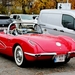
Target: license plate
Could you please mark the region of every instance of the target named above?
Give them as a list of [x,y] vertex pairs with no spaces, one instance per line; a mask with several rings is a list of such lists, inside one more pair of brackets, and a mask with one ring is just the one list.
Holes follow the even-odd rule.
[[56,56],[55,56],[54,60],[55,64],[57,62],[64,62],[65,60],[65,55],[58,55]]

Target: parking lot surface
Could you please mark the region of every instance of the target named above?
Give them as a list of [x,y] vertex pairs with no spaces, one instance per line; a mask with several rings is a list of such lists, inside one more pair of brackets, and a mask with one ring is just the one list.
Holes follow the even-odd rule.
[[68,75],[66,74],[70,75],[74,75],[75,73],[75,58],[73,58],[66,64],[51,64],[47,61],[40,63],[42,62],[35,63],[37,62],[35,62],[28,64],[28,67],[24,68],[26,67],[22,68],[17,66],[12,58],[7,57],[3,55],[0,55],[0,75]]

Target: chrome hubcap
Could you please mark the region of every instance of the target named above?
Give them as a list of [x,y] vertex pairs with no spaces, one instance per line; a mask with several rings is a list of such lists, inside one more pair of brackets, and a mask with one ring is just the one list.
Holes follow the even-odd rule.
[[19,64],[22,60],[22,53],[20,49],[18,49],[16,53],[16,59],[18,63],[19,61]]

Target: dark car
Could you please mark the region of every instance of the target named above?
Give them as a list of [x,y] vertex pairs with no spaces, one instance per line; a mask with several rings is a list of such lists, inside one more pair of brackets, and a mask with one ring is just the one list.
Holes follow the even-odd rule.
[[8,27],[11,22],[12,24],[13,20],[7,15],[0,15],[0,31],[4,30],[3,29]]

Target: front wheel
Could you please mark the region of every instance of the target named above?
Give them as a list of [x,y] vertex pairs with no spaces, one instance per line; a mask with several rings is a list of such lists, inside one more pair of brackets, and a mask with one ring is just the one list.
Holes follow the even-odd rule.
[[25,60],[22,48],[18,45],[15,47],[14,56],[15,62],[19,67],[23,67],[25,64]]

